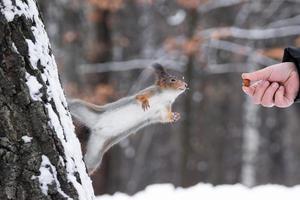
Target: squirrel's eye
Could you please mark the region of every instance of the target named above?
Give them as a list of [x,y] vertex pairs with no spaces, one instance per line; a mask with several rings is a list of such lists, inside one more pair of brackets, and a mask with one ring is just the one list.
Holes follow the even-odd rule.
[[173,77],[171,80],[171,82],[175,82],[176,81]]

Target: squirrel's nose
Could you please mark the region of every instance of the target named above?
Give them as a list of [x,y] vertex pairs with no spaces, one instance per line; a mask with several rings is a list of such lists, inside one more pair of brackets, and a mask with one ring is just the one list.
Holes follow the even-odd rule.
[[188,84],[186,83],[184,84],[187,89],[188,85]]

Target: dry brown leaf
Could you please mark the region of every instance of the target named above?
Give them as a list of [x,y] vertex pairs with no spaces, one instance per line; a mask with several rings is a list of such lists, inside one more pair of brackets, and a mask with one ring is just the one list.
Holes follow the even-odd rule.
[[87,13],[87,19],[92,22],[99,22],[103,20],[103,14],[101,11],[100,13],[98,9],[91,9],[90,12]]
[[193,37],[192,39],[185,41],[185,42],[182,47],[182,49],[185,54],[190,56],[191,55],[195,55],[193,54],[199,53],[200,49],[200,45],[202,41],[200,37]]
[[154,1],[155,0],[136,0],[137,3],[143,5],[153,5]]
[[183,7],[189,9],[196,9],[202,4],[204,4],[208,2],[208,0],[177,0],[177,3]]
[[295,40],[295,45],[296,47],[300,47],[300,37],[297,37]]
[[170,52],[175,50],[179,50],[177,49],[181,48],[182,45],[180,44],[179,43],[176,39],[177,38],[170,37],[168,38],[164,41],[164,47],[166,50],[166,51]]
[[266,56],[274,59],[281,60],[283,55],[283,48],[278,47],[276,48],[267,49],[263,50],[260,50],[260,53]]
[[75,39],[78,39],[79,35],[77,32],[73,31],[68,31],[64,33],[63,36],[63,43],[71,43],[77,40]]
[[230,29],[228,28],[220,28],[220,29],[213,31],[211,35],[209,36],[213,39],[223,39],[231,36],[232,35]]
[[92,5],[96,6],[100,9],[102,10],[106,10],[110,11],[115,12],[122,8],[124,3],[124,1],[122,0],[88,0]]

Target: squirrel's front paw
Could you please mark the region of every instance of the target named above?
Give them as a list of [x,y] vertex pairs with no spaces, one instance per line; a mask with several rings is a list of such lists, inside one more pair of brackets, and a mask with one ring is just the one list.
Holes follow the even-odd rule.
[[137,101],[141,103],[142,107],[143,110],[145,111],[149,109],[150,107],[148,97],[145,95],[137,95],[136,97]]
[[179,120],[180,118],[180,113],[176,112],[170,112],[169,115],[169,122],[175,122]]

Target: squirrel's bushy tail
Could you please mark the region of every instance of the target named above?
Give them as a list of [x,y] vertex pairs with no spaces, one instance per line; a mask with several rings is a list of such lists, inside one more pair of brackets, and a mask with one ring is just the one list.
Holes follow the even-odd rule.
[[89,128],[92,128],[95,124],[97,122],[97,118],[99,118],[100,111],[99,110],[95,110],[92,104],[90,104],[78,99],[67,99],[69,109],[72,115],[73,116],[86,126]]

